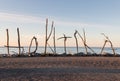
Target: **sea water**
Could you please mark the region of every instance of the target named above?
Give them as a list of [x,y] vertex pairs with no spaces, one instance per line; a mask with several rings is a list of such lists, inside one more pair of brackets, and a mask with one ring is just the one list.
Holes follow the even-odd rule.
[[[77,51],[76,47],[67,47],[66,50],[67,48],[67,53],[70,54],[75,54]],[[56,47],[56,51],[59,55],[60,54],[64,53],[64,47]],[[95,52],[95,53],[99,54],[100,53],[102,48],[100,47],[91,47]],[[7,54],[7,48],[5,47],[0,47],[0,54]],[[9,51],[10,49],[10,54],[17,54],[18,52],[18,48],[10,48]],[[46,48],[43,47],[38,47],[37,52],[38,53],[44,53],[44,49]],[[106,47],[103,52],[113,53],[111,48],[110,47]],[[116,47],[114,48],[116,53],[119,54],[120,54],[120,47]],[[83,47],[79,47],[79,52],[84,52],[85,54],[85,48]],[[28,47],[24,47],[24,53],[26,53],[30,50],[29,49]],[[50,48],[47,48],[47,52],[49,53],[53,53],[52,52]],[[35,47],[31,47],[31,51],[32,53],[35,49]],[[89,50],[87,51],[92,53],[92,51],[88,49]],[[53,50],[53,47],[52,48]],[[21,50],[22,50],[22,49],[21,48]]]

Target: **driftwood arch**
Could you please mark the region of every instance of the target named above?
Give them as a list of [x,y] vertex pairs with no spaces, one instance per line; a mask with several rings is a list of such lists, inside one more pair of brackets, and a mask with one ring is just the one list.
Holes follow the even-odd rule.
[[108,37],[109,36],[106,36],[103,32],[102,35],[106,38],[103,46],[101,50],[101,53],[99,54],[102,54],[104,50],[106,44],[109,43],[110,43],[110,45],[114,55],[116,55],[113,45],[111,41]]
[[[28,52],[29,56],[30,56],[34,55],[36,52],[38,48],[38,42],[36,37],[34,36],[31,40],[29,48],[29,54]],[[35,49],[32,53],[31,51],[31,47],[34,39],[36,47]]]

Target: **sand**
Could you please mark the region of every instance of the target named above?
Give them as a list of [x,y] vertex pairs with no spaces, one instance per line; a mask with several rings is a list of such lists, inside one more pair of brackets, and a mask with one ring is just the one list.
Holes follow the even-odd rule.
[[0,80],[3,81],[120,81],[120,57],[22,57],[18,58],[0,58]]

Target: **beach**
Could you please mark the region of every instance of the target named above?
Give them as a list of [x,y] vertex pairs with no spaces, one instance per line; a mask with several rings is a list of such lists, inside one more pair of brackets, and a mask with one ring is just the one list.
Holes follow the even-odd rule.
[[17,57],[13,58],[0,58],[0,80],[3,81],[119,81],[120,79],[120,58],[118,57]]

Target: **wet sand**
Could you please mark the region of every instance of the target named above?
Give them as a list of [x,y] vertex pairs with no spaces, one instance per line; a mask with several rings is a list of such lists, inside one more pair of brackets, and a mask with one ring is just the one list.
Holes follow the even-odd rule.
[[22,57],[18,58],[0,58],[0,80],[3,81],[120,81],[120,57]]

